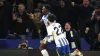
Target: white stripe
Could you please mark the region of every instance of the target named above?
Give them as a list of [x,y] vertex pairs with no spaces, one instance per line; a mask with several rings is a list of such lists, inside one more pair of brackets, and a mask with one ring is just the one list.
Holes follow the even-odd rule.
[[72,48],[76,48],[75,42],[71,42],[71,44]]
[[62,46],[64,46],[64,44],[62,40],[60,39]]
[[67,42],[64,37],[65,46],[66,44],[67,46]]

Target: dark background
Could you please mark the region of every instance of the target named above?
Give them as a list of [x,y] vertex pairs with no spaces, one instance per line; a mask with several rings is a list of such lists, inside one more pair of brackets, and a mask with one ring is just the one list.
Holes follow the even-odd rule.
[[11,50],[0,50],[0,56],[28,56],[28,50],[19,50],[15,49],[17,50],[13,50],[9,49]]
[[[0,50],[0,56],[42,56],[40,51],[38,50],[18,50],[20,49],[13,50],[15,49],[11,50],[12,49],[8,50]],[[100,51],[83,51],[82,54],[83,52],[84,56],[100,56]],[[48,50],[48,51],[50,55],[51,56],[57,56],[57,54],[55,50]]]
[[[83,56],[100,56],[100,51],[83,51],[82,54],[83,52]],[[29,56],[42,56],[39,50],[29,50]],[[48,50],[48,51],[50,55],[51,56],[57,56],[57,54],[55,50]]]

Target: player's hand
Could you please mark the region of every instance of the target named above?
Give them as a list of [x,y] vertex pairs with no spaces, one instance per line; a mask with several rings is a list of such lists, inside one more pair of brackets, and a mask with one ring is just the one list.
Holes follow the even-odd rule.
[[85,33],[87,34],[89,30],[88,26],[87,28],[86,26]]
[[74,8],[75,4],[74,1],[73,3],[72,1],[71,4]]
[[18,18],[18,21],[16,22],[22,23],[22,18]]

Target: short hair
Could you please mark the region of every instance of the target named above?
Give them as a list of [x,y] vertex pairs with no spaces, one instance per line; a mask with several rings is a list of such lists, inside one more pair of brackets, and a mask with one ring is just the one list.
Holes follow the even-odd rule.
[[48,4],[46,4],[42,7],[44,7],[48,10],[51,11],[51,6]]
[[69,24],[71,27],[71,22],[66,22],[65,26],[67,24]]
[[68,24],[72,27],[70,28],[73,28],[72,24],[70,23],[72,22],[66,22],[65,25]]
[[23,5],[24,7],[26,6],[22,3],[18,4],[19,5]]
[[54,22],[56,20],[56,16],[54,14],[50,14],[48,15],[48,19],[50,22]]

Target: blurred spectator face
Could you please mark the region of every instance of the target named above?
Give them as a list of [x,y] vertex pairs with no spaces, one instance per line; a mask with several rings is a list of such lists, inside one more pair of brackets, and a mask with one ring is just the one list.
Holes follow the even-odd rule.
[[60,4],[62,8],[65,6],[65,2],[63,1],[61,1]]
[[4,6],[3,5],[3,1],[0,1],[0,7]]
[[90,5],[90,1],[88,0],[83,0],[83,3],[84,7],[88,7]]
[[98,35],[98,40],[100,40],[100,32]]
[[43,5],[42,12],[42,14],[46,14],[48,11]]
[[34,13],[34,15],[36,18],[40,18],[41,13]]
[[96,9],[95,8],[95,12],[98,14],[100,14],[100,8]]
[[41,14],[40,9],[35,9],[34,14],[34,16],[39,18]]
[[20,12],[24,12],[25,8],[26,7],[22,4],[18,5],[18,11]]
[[67,23],[65,25],[65,29],[66,31],[70,31],[71,29],[71,25]]

